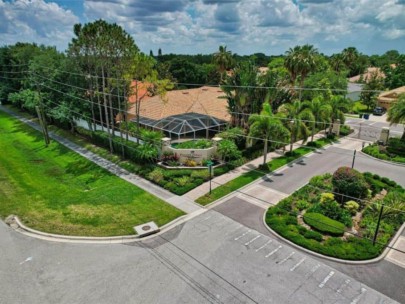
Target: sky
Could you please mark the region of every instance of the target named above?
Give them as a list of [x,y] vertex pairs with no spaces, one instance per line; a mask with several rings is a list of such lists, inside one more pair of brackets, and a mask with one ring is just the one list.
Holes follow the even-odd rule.
[[269,55],[284,54],[289,48],[307,43],[312,44],[321,52],[328,55],[340,52],[346,47],[353,46],[364,54],[383,54],[388,50],[395,49],[405,54],[405,0],[0,0],[0,45],[6,45],[18,42],[35,42],[39,44],[53,45],[63,52],[73,37],[73,25],[77,23],[85,23],[100,19],[119,24],[132,35],[139,48],[147,54],[151,50],[156,54],[161,47],[163,54],[173,53],[182,54],[211,54],[218,50],[219,45],[226,45],[228,50],[243,55],[262,53]]

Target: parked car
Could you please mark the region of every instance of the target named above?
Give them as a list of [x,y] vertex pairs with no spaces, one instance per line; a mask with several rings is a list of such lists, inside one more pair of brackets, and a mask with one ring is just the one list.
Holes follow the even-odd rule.
[[385,114],[386,110],[384,107],[376,107],[373,112],[374,115],[376,115],[380,116],[384,114]]

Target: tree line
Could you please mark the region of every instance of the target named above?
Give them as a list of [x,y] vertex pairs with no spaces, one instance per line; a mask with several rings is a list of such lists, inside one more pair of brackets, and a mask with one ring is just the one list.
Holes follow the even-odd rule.
[[[0,98],[2,102],[8,102],[35,114],[35,106],[44,108],[47,120],[73,129],[75,118],[85,118],[93,130],[98,123],[108,132],[110,150],[113,150],[112,139],[115,135],[115,126],[125,127],[129,124],[117,124],[117,121],[127,121],[129,97],[135,98],[136,134],[140,135],[139,121],[141,104],[145,97],[159,94],[163,96],[167,90],[208,85],[220,85],[228,102],[232,125],[248,130],[250,125],[249,118],[251,114],[283,112],[286,118],[292,120],[297,119],[294,128],[303,130],[301,122],[310,119],[322,122],[318,114],[322,106],[329,105],[336,108],[345,103],[348,76],[362,72],[370,63],[382,67],[387,72],[386,83],[392,85],[404,84],[403,73],[405,57],[396,51],[390,51],[383,55],[365,56],[352,47],[344,49],[341,53],[326,57],[311,45],[295,46],[279,56],[267,56],[261,53],[245,56],[234,54],[224,46],[220,46],[217,52],[207,55],[164,55],[161,49],[155,57],[152,51],[148,56],[140,51],[134,39],[120,26],[100,20],[85,24],[76,24],[73,29],[74,36],[65,52],[58,51],[55,47],[25,43],[18,43],[0,48]],[[313,119],[307,115],[309,110],[298,116],[304,103],[306,109],[312,108]],[[297,133],[292,125],[286,125],[290,132]],[[338,119],[340,110],[333,110],[336,114],[334,119]],[[397,67],[392,69],[392,63]],[[264,66],[268,69],[258,69]]]

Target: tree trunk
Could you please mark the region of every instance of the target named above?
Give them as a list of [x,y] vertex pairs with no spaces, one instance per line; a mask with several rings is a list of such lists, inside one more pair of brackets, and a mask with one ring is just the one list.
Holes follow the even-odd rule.
[[120,91],[120,83],[121,82],[117,81],[117,85],[118,101],[119,114],[121,117],[119,125],[119,129],[121,141],[122,155],[125,159],[125,151],[123,143],[124,142],[123,137],[122,123],[124,116],[123,118],[123,114],[121,110],[121,106]]
[[[102,112],[100,96],[99,88],[98,83],[98,78],[97,80],[97,100],[99,112],[100,118],[101,130],[104,131],[104,121]],[[95,130],[97,130],[97,128],[95,125]]]
[[264,166],[267,162],[268,145],[268,141],[267,136],[264,141],[264,153],[263,164]]
[[129,135],[128,133],[129,131],[128,124],[129,122],[127,121],[128,117],[127,115],[128,113],[128,103],[126,93],[126,83],[124,83],[123,93],[124,97],[124,104],[125,110],[124,117],[126,132],[126,141],[130,140],[128,139]]
[[405,125],[404,127],[404,131],[401,138],[401,141],[405,142]]
[[103,93],[104,107],[106,122],[108,137],[109,141],[110,153],[113,153],[113,148],[111,134],[108,109],[108,104],[107,99],[105,93],[105,79],[104,70],[104,66],[102,66],[102,75]]
[[94,89],[93,91],[92,80],[90,76],[89,89],[90,98],[91,106],[92,122],[93,124],[91,129],[92,129],[93,132],[96,128],[96,123],[94,107],[94,102],[93,95]]

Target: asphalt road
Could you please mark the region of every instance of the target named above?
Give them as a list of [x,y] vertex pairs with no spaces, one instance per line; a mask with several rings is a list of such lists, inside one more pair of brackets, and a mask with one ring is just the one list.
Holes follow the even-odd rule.
[[195,303],[382,303],[391,303],[395,302],[382,294],[333,268],[269,237],[246,227],[216,212],[211,210],[172,230],[150,240],[124,245],[101,245],[54,243],[30,238],[13,231],[2,222],[0,224],[0,303]]
[[[239,193],[212,208],[217,211],[244,225],[276,239],[264,226],[262,219],[267,208],[306,184],[312,176],[334,171],[341,166],[351,166],[353,158],[353,149],[361,147],[361,141],[347,139],[342,141],[342,145],[335,145],[307,157],[276,174],[268,176],[241,191],[247,195]],[[403,283],[405,279],[405,269],[385,260],[375,264],[364,266],[353,266],[331,262],[325,259],[319,260],[401,302],[405,304],[405,289]],[[367,156],[357,153],[354,168],[360,171],[369,171],[390,178],[405,187],[405,167],[398,166],[375,160]]]

